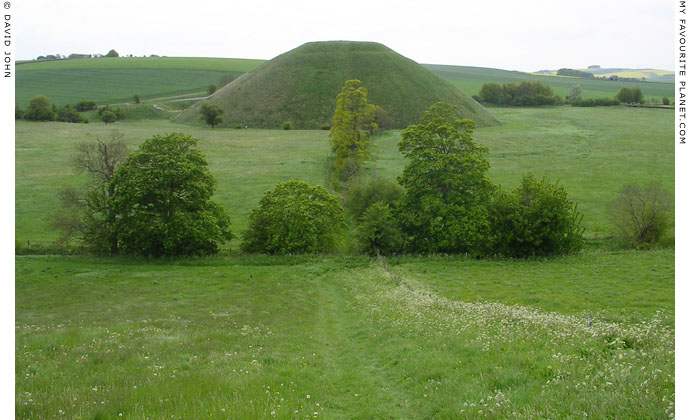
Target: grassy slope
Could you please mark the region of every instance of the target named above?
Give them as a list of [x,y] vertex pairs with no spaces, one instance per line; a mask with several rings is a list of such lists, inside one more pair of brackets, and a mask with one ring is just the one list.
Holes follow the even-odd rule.
[[[673,315],[673,251],[657,251],[616,254],[590,254],[541,262],[405,259],[390,266],[363,258],[234,258],[172,263],[101,259],[22,257],[16,259],[16,419],[167,418],[239,419],[504,418],[605,418],[652,419],[668,418],[666,411],[673,408],[674,376]],[[578,289],[590,299],[579,299]],[[531,306],[505,306],[518,302]]]
[[436,65],[424,65],[431,71],[450,82],[455,86],[470,95],[478,94],[484,82],[508,83],[513,82],[518,83],[524,80],[539,81],[551,86],[556,94],[565,97],[574,84],[579,84],[583,91],[583,98],[612,97],[623,87],[631,88],[637,86],[641,88],[646,98],[660,98],[664,96],[673,98],[674,83],[644,82],[618,82],[543,75],[537,75],[520,72],[476,67]]
[[[670,192],[674,191],[674,160],[671,121],[674,115],[666,110],[618,108],[494,108],[494,112],[506,123],[500,126],[478,129],[476,140],[489,147],[490,177],[507,188],[515,187],[524,173],[531,171],[537,176],[560,180],[583,213],[588,236],[608,236],[611,230],[606,207],[623,184],[658,180]],[[265,191],[281,181],[299,177],[313,183],[324,183],[324,161],[329,152],[327,131],[210,129],[187,126],[160,120],[117,123],[107,127],[99,123],[83,124],[16,122],[16,238],[22,242],[48,242],[56,237],[45,229],[44,217],[57,205],[55,191],[60,187],[74,184],[79,181],[67,162],[76,142],[106,135],[114,128],[120,129],[133,147],[154,134],[182,131],[201,139],[200,147],[208,157],[211,170],[218,181],[217,199],[229,211],[235,232],[244,231],[249,214]],[[368,164],[371,170],[390,179],[397,178],[405,164],[398,151],[399,132],[394,131],[374,139],[376,162]]]
[[223,74],[229,73],[238,76],[258,66],[263,60],[224,59],[212,58],[101,58],[27,63],[17,67],[16,96],[16,104],[24,108],[32,97],[42,94],[58,105],[73,104],[82,99],[94,100],[98,103],[110,103],[132,101],[132,97],[136,92],[145,100],[152,97],[169,96],[193,92],[205,93],[209,83],[217,84]]
[[[379,105],[386,109],[399,128],[417,122],[427,108],[439,100],[458,105],[460,115],[474,120],[481,126],[496,124],[495,118],[479,104],[421,66],[380,44],[373,43],[339,42],[308,43],[281,55],[264,64],[255,71],[226,86],[211,97],[208,102],[219,104],[225,111],[224,118],[226,126],[238,124],[254,127],[278,128],[285,121],[291,121],[296,128],[317,128],[331,122],[337,96],[345,81],[353,79],[361,80],[363,86],[367,88],[369,103]],[[200,103],[181,114],[180,120],[189,123],[198,123]]]

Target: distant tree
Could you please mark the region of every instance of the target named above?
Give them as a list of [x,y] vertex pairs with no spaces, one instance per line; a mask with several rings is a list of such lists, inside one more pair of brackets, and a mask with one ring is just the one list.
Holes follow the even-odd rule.
[[78,111],[80,112],[84,112],[96,109],[97,107],[95,102],[91,101],[81,100],[76,104],[74,108]]
[[504,89],[500,84],[496,83],[484,83],[480,90],[479,95],[482,99],[482,102],[494,104],[505,104]]
[[375,115],[375,106],[367,103],[367,89],[362,86],[360,80],[347,80],[336,100],[336,107],[333,119],[333,124],[330,130],[329,137],[332,149],[335,154],[335,171],[339,178],[344,181],[358,173],[363,162],[371,158],[369,150],[370,142],[370,131],[376,130]]
[[644,97],[641,89],[637,86],[632,89],[633,101],[636,103],[640,104],[644,103]]
[[135,103],[139,104],[141,102],[141,98],[139,94],[134,94],[133,97]]
[[594,75],[592,73],[583,71],[565,68],[564,68],[557,70],[557,75],[562,76],[567,76],[583,78],[594,78]]
[[615,200],[609,206],[609,213],[612,221],[617,230],[617,235],[624,240],[633,245],[652,245],[660,242],[672,223],[673,200],[670,194],[664,190],[658,182],[649,183],[646,187],[630,184],[623,186]]
[[577,210],[576,204],[570,201],[564,188],[556,183],[552,184],[543,179],[539,182],[530,174],[524,176],[520,185],[511,193],[500,192],[496,194],[490,207],[491,243],[491,252],[504,256],[522,258],[534,256],[559,255],[578,251],[582,248],[584,230],[581,226],[582,216]]
[[44,56],[39,56],[35,59],[38,60],[44,60],[47,58]]
[[578,101],[582,99],[582,90],[579,84],[576,84],[571,87],[569,94],[566,97],[567,101],[570,102],[574,102]]
[[112,49],[104,56],[107,57],[119,57],[119,54],[113,49]]
[[18,120],[23,118],[24,116],[24,111],[22,111],[16,104],[15,109],[15,119]]
[[406,237],[407,251],[425,253],[456,253],[465,252],[478,255],[485,246],[489,225],[487,205],[495,188],[486,175],[490,165],[485,156],[488,150],[474,142],[472,135],[475,126],[472,120],[458,119],[456,106],[438,102],[428,110],[418,124],[410,126],[402,131],[399,149],[408,162],[399,181],[406,192],[394,212]]
[[617,94],[616,94],[615,98],[622,103],[631,104],[638,104],[642,103],[643,99],[643,95],[641,90],[638,86],[632,89],[628,88],[621,88]]
[[243,234],[242,251],[248,252],[274,254],[315,253],[332,251],[336,245],[338,235],[344,223],[343,209],[337,198],[322,187],[295,180],[279,184],[272,190],[265,193],[257,208],[252,211],[249,217],[249,229]]
[[206,159],[196,147],[198,141],[190,136],[179,133],[173,133],[166,136],[155,136],[145,141],[116,171],[109,185],[115,193],[109,203],[110,237],[116,238],[119,252],[152,257],[214,254],[218,252],[218,244],[231,239],[230,223],[222,207],[211,200],[215,187],[215,180],[209,171]]
[[395,122],[385,109],[380,106],[376,105],[374,112],[374,122],[378,130],[381,131],[388,130],[394,128]]
[[662,96],[662,104],[665,105],[670,105],[670,101],[668,97],[664,96],[663,98]]
[[223,120],[223,114],[224,112],[222,108],[215,104],[203,104],[200,110],[200,112],[204,121],[213,128],[217,125],[221,124]]
[[114,123],[117,119],[115,113],[109,110],[107,110],[102,113],[101,119],[106,125],[110,123]]
[[58,109],[56,116],[56,121],[75,123],[79,123],[84,122],[84,118],[81,116],[77,110],[69,105],[66,105],[65,107]]
[[208,94],[211,95],[216,92],[217,88],[215,84],[210,84],[207,89]]
[[56,116],[52,106],[46,97],[42,96],[37,96],[32,98],[27,108],[24,118],[28,120],[45,121],[53,121]]

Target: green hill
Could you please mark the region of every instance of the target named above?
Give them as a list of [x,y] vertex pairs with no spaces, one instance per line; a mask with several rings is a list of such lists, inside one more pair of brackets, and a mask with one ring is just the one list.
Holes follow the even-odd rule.
[[[330,124],[337,95],[346,80],[359,79],[369,91],[369,102],[383,107],[393,119],[397,127],[404,127],[417,122],[429,106],[439,101],[451,103],[458,106],[460,116],[472,119],[480,126],[495,125],[499,121],[485,109],[467,95],[413,61],[378,43],[341,41],[308,43],[268,61],[252,72],[248,73],[216,92],[208,101],[224,108],[225,124],[231,126],[238,124],[254,127],[277,128],[285,121],[291,121],[296,128],[318,128],[325,124]],[[199,103],[178,116],[178,122],[199,123]]]

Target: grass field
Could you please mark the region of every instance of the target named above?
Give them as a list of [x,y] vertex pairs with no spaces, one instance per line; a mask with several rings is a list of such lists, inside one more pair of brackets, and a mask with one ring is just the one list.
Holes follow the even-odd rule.
[[[524,173],[531,171],[534,175],[560,181],[583,213],[587,237],[605,237],[611,235],[611,224],[607,215],[607,205],[624,183],[646,184],[649,180],[658,180],[670,193],[674,192],[674,157],[672,126],[673,113],[666,110],[621,108],[491,108],[505,124],[476,130],[476,140],[489,147],[490,178],[506,188],[514,188]],[[77,142],[106,136],[114,127],[122,131],[128,143],[134,147],[153,135],[181,131],[201,139],[199,146],[208,158],[211,171],[219,183],[215,198],[228,210],[235,234],[246,229],[248,216],[263,194],[279,182],[297,178],[322,185],[325,180],[325,159],[329,153],[328,132],[319,130],[244,130],[191,127],[164,120],[124,121],[108,127],[101,123],[77,124],[16,121],[16,238],[21,243],[47,243],[56,238],[55,234],[46,230],[45,217],[57,204],[56,190],[83,181],[69,166],[69,158]],[[374,139],[376,161],[368,165],[370,172],[391,179],[400,175],[405,162],[396,148],[401,136],[397,130]]]
[[254,419],[491,418],[512,419],[547,418],[570,419],[591,418],[666,419],[674,408],[673,250],[605,254],[593,253],[544,261],[471,261],[460,258],[402,259],[386,262],[354,257],[241,257],[150,263],[133,260],[50,257],[18,257],[16,261],[16,419],[72,418],[77,419]]

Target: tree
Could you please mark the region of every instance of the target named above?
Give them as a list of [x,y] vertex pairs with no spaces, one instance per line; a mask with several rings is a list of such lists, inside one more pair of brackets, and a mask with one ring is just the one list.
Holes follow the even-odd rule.
[[520,185],[512,193],[497,192],[490,208],[491,238],[491,252],[504,256],[524,258],[532,256],[558,255],[578,251],[582,247],[584,230],[581,226],[582,216],[577,210],[577,205],[568,199],[565,189],[556,183],[552,184],[544,179],[538,181],[531,175],[524,176]]
[[103,122],[106,124],[113,123],[117,120],[116,114],[113,111],[107,110],[103,112],[101,117]]
[[152,257],[213,254],[218,252],[218,243],[233,238],[229,229],[230,223],[222,208],[210,199],[215,190],[215,180],[209,171],[206,159],[196,148],[197,140],[183,133],[173,133],[166,136],[154,136],[143,143],[116,171],[109,186],[114,193],[108,204],[109,237],[116,239],[119,252]]
[[367,89],[361,86],[360,80],[347,80],[336,100],[336,107],[333,119],[333,124],[330,130],[329,137],[333,151],[336,155],[335,162],[336,173],[341,180],[346,180],[358,172],[363,162],[371,158],[369,153],[370,139],[369,133],[377,128],[375,121],[375,106],[367,103]]
[[139,94],[134,94],[133,97],[134,102],[137,104],[139,104],[141,102],[141,98]]
[[579,84],[576,84],[571,87],[569,94],[566,97],[567,101],[570,102],[574,102],[578,101],[582,99],[582,90]]
[[673,201],[669,193],[663,190],[658,182],[649,184],[645,187],[631,184],[624,185],[615,200],[609,206],[609,212],[612,222],[616,228],[618,236],[629,243],[635,245],[651,245],[659,243],[672,223]]
[[487,204],[495,187],[485,175],[490,165],[484,156],[489,150],[474,143],[472,135],[475,126],[473,120],[457,119],[457,107],[443,103],[437,103],[428,110],[418,124],[410,126],[402,132],[402,139],[399,144],[399,150],[409,161],[399,180],[406,192],[395,212],[407,240],[409,251],[425,253],[445,252],[450,253],[463,252],[478,254],[486,241],[489,226]]
[[381,202],[376,202],[367,208],[358,223],[355,233],[359,243],[361,251],[371,255],[387,255],[401,252],[403,248],[403,237],[397,222],[392,214],[388,204]]
[[208,94],[211,95],[216,92],[217,88],[215,84],[210,84],[207,89]]
[[25,113],[20,109],[18,105],[16,105],[15,108],[15,118],[16,120],[21,119],[23,118]]
[[344,223],[344,212],[336,197],[320,186],[313,186],[303,181],[296,180],[278,184],[273,190],[265,193],[257,208],[252,211],[249,217],[249,228],[243,235],[243,241],[241,247],[244,252],[251,252],[273,254],[311,253],[329,252],[335,248],[338,235]]
[[403,195],[403,190],[398,184],[383,178],[375,178],[367,182],[358,181],[349,183],[349,187],[345,194],[344,201],[344,205],[346,209],[355,219],[359,219],[369,207],[376,203],[383,203],[392,208],[396,207],[397,203]]
[[43,121],[51,121],[55,120],[56,115],[53,111],[52,107],[47,98],[43,96],[37,96],[32,98],[29,104],[25,113],[24,118],[28,120]]
[[217,125],[221,124],[223,120],[222,116],[224,112],[222,108],[215,104],[203,104],[200,111],[202,116],[202,119],[213,128]]
[[112,49],[104,56],[107,57],[119,57],[119,54],[113,49]]
[[639,86],[632,89],[628,88],[621,88],[617,94],[616,94],[615,98],[622,103],[629,104],[639,104],[643,102],[643,94]]
[[128,151],[124,140],[124,135],[117,130],[113,130],[107,139],[103,140],[99,137],[95,142],[81,142],[77,144],[75,152],[71,158],[70,163],[77,172],[88,174],[89,183],[83,190],[72,187],[66,188],[58,192],[60,208],[49,217],[49,225],[52,229],[61,232],[58,242],[67,243],[71,240],[77,238],[90,249],[98,253],[117,253],[117,242],[110,234],[111,229],[108,218],[108,204],[114,194],[114,190],[110,183],[118,166],[125,161]]
[[670,101],[668,97],[664,96],[663,98],[662,96],[662,104],[665,105],[670,105]]
[[395,127],[395,122],[385,109],[380,106],[376,105],[374,112],[374,122],[376,125],[377,130],[383,131],[391,129]]
[[75,105],[75,109],[80,112],[83,112],[93,110],[97,108],[96,103],[92,101],[82,100]]
[[483,102],[494,104],[504,104],[505,100],[503,88],[500,84],[496,83],[484,83],[481,88],[479,94]]

